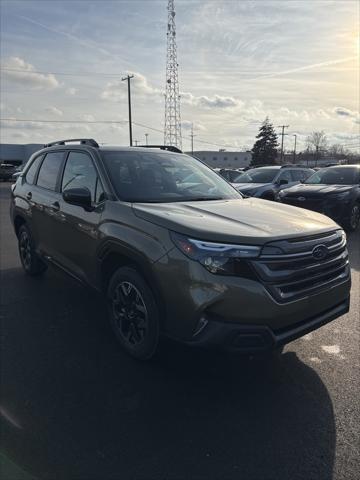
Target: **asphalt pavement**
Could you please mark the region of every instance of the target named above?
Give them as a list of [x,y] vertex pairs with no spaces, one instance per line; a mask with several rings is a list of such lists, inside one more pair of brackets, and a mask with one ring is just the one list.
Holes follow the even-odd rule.
[[232,479],[241,480],[354,480],[359,478],[360,380],[359,304],[360,232],[349,236],[353,283],[350,313],[287,346],[282,356],[265,362],[258,359],[247,359],[223,353],[195,350],[169,342],[164,343],[156,359],[148,363],[135,362],[119,349],[108,325],[105,307],[101,299],[61,272],[51,269],[41,278],[30,278],[24,275],[19,262],[16,239],[9,220],[9,184],[0,183],[1,349],[1,381],[0,419],[2,480],[38,479],[75,480],[155,479],[188,480]]

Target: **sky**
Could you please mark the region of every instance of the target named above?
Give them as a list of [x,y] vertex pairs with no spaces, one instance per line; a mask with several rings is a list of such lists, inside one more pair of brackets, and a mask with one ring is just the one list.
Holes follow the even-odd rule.
[[[278,132],[278,125],[289,125],[284,147],[291,151],[296,133],[300,151],[306,144],[306,137],[313,131],[325,130],[329,144],[340,144],[356,152],[360,146],[359,85],[359,2],[350,0],[278,0],[175,0],[183,145],[184,150],[190,150],[190,128],[194,124],[194,150],[240,150],[252,148],[260,123],[268,116]],[[104,144],[128,144],[127,83],[121,81],[122,76],[132,72],[133,139],[145,144],[145,133],[149,134],[149,143],[163,143],[167,10],[167,0],[96,1],[80,0],[0,0],[1,16],[1,73],[0,98],[2,143],[44,143],[61,138],[92,137]]]

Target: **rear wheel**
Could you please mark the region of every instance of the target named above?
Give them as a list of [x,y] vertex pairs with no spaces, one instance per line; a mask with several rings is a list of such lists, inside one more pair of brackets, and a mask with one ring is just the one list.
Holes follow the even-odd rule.
[[35,276],[43,274],[46,270],[47,266],[40,258],[36,252],[34,243],[33,238],[29,229],[26,225],[22,225],[19,230],[18,237],[18,242],[20,259],[22,264],[23,268],[27,274],[31,276]]
[[110,319],[111,325],[118,341],[121,345],[129,354],[135,358],[145,360],[150,359],[154,354],[157,348],[159,340],[159,311],[153,293],[143,278],[134,268],[128,267],[121,267],[115,273],[111,279],[108,290],[108,298]]
[[351,208],[349,217],[345,225],[346,229],[350,231],[354,231],[358,228],[360,221],[360,205],[359,203],[355,203]]

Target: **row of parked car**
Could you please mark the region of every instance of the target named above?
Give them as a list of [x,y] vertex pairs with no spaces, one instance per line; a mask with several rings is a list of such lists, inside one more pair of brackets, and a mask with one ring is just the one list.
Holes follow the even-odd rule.
[[250,169],[243,171],[227,169],[220,170],[218,173],[228,180],[239,192],[248,197],[255,197],[285,203],[319,212],[325,214],[350,231],[356,230],[360,222],[360,165],[337,165],[316,170],[302,166],[286,165],[284,166],[267,166]]

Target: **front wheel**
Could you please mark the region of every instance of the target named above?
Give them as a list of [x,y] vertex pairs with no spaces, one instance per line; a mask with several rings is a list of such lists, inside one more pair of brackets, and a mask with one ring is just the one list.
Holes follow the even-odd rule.
[[349,217],[345,225],[346,229],[350,231],[354,231],[358,228],[360,221],[360,205],[359,203],[355,203],[351,208]]
[[110,319],[111,325],[117,339],[126,352],[136,359],[147,360],[153,356],[157,348],[159,340],[159,310],[152,292],[143,278],[134,268],[128,267],[121,267],[115,273],[110,281],[108,289],[108,300]]
[[22,225],[19,230],[18,237],[18,243],[20,259],[22,264],[23,268],[28,275],[33,276],[37,276],[42,274],[47,270],[47,266],[40,258],[36,252],[34,243],[33,238],[29,229],[26,225]]

